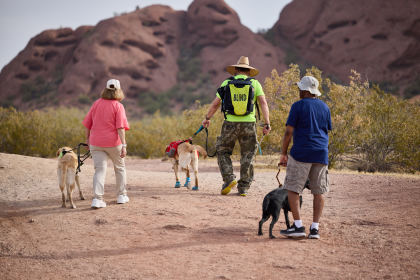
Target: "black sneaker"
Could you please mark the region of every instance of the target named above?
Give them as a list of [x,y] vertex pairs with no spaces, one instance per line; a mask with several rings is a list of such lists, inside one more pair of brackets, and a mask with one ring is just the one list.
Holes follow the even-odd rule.
[[310,234],[308,236],[309,239],[320,239],[319,230],[314,228],[310,228]]
[[284,236],[297,238],[302,237],[306,237],[305,228],[304,226],[297,228],[294,223],[293,224],[289,229],[285,230],[281,230],[280,233],[281,234]]

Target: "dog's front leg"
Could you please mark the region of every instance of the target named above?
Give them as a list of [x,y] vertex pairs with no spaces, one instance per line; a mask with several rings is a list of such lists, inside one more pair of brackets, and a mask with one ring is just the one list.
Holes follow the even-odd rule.
[[77,173],[75,177],[76,184],[78,188],[80,197],[81,200],[85,200],[85,199],[82,192],[80,187],[79,176]]

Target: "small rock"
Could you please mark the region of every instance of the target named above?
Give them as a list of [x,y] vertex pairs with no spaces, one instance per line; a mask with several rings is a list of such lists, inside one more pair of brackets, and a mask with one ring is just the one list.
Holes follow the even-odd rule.
[[95,223],[97,225],[102,225],[108,223],[107,220],[100,218],[96,218]]

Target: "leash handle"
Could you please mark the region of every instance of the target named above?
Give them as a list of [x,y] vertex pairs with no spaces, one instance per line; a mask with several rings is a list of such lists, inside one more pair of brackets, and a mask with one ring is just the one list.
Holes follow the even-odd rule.
[[199,129],[194,133],[193,137],[197,135],[199,133],[204,129],[204,127],[202,124]]

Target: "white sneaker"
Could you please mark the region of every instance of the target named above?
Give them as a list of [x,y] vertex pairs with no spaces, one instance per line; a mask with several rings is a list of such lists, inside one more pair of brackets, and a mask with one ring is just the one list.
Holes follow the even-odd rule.
[[126,195],[119,195],[117,199],[117,203],[120,204],[124,204],[128,202],[129,202],[129,197]]
[[91,207],[94,208],[98,209],[99,208],[104,208],[106,207],[106,203],[102,200],[94,198],[92,201]]

